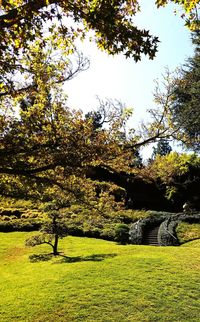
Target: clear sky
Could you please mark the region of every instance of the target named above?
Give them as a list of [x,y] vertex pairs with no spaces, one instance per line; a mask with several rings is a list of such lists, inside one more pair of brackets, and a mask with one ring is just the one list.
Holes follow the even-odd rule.
[[174,15],[175,6],[169,5],[165,8],[157,9],[154,4],[154,0],[141,0],[141,11],[134,19],[137,26],[150,30],[151,34],[159,37],[160,42],[157,54],[153,61],[144,56],[141,62],[135,63],[132,58],[127,59],[122,55],[112,57],[102,52],[93,44],[88,42],[80,46],[81,51],[89,58],[91,64],[89,70],[82,73],[74,79],[66,84],[66,90],[69,96],[69,106],[79,108],[88,111],[94,109],[97,105],[96,97],[117,99],[121,101],[126,105],[134,108],[133,126],[137,125],[141,119],[145,119],[147,115],[145,111],[153,106],[153,100],[154,80],[161,77],[165,67],[168,66],[170,70],[174,70],[178,66],[183,63],[186,58],[192,55],[193,50],[190,38],[190,33],[184,25],[184,21],[180,18],[180,14]]

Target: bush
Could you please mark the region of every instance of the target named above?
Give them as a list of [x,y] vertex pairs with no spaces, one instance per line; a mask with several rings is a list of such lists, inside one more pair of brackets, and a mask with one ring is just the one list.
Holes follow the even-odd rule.
[[200,239],[200,224],[194,223],[195,224],[191,224],[186,222],[180,222],[177,228],[177,234],[180,242],[183,243],[197,239]]
[[118,224],[115,229],[115,240],[119,243],[123,245],[127,244],[128,242],[129,244],[129,226],[125,224]]
[[128,209],[126,210],[122,210],[108,213],[107,216],[108,218],[113,220],[113,221],[121,223],[128,224],[132,223],[142,218],[144,218],[149,217],[150,213],[149,211],[141,210],[136,210]]
[[0,221],[0,231],[3,232],[23,231],[32,231],[39,230],[41,226],[41,222],[39,222],[36,220],[25,220],[13,219],[15,220],[4,221]]
[[103,229],[102,229],[100,234],[100,238],[107,240],[114,241],[115,239],[115,235],[116,235],[115,231],[116,227],[115,223],[114,225],[108,224],[110,225],[105,225]]

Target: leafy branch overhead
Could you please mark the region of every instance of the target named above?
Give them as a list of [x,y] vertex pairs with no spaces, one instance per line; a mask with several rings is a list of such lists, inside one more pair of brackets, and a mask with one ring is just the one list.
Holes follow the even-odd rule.
[[[93,39],[97,44],[98,47],[106,51],[110,54],[124,53],[126,57],[133,57],[136,61],[141,59],[142,54],[148,55],[150,59],[153,59],[157,50],[158,38],[150,34],[148,30],[139,29],[134,23],[133,18],[140,9],[140,1],[134,0],[102,0],[84,1],[80,0],[76,1],[56,0],[37,0],[33,1],[13,0],[6,1],[2,0],[1,3],[0,28],[0,57],[6,60],[7,56],[13,54],[13,62],[20,53],[28,50],[31,42],[39,38],[43,40],[43,45],[45,45],[44,34],[49,32],[52,37],[60,37],[62,43],[73,43],[76,38],[84,38],[89,31],[93,31]],[[158,7],[166,5],[170,1],[180,5],[186,14],[190,14],[187,18],[187,24],[196,22],[196,10],[199,0],[190,1],[172,0],[157,0],[155,2]]]

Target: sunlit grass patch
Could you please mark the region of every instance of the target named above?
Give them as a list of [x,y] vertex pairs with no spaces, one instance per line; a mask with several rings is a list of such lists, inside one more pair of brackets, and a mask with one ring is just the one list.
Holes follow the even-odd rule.
[[[135,246],[131,245],[121,246],[111,242],[95,239],[72,237],[61,239],[60,250],[63,256],[49,257],[50,249],[46,244],[32,248],[24,248],[24,241],[30,233],[0,233],[1,241],[0,253],[1,257],[0,268],[1,272],[0,281],[1,285],[0,320],[5,322],[16,321],[42,321],[76,321],[103,322],[107,321],[118,322],[169,321],[194,322],[198,321],[200,314],[199,286],[200,282],[199,270],[200,258],[200,247],[169,247]],[[12,260],[8,260],[7,254],[17,254],[16,249],[20,249],[17,257]],[[38,256],[37,261],[30,261],[29,255]],[[49,256],[48,260],[42,260],[44,256]]]

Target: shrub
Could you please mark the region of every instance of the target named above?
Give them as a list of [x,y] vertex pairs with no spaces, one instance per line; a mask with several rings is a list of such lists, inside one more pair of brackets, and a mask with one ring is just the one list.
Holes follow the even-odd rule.
[[129,226],[125,224],[118,224],[115,229],[115,240],[119,243],[123,245],[127,244],[128,242],[129,244]]
[[39,222],[36,220],[25,220],[13,219],[15,220],[4,221],[0,221],[0,231],[3,232],[23,231],[33,231],[38,230],[41,226],[41,222]]
[[106,225],[102,230],[100,234],[100,236],[103,240],[104,239],[112,241],[115,240],[115,235],[116,235],[115,231],[116,227],[115,225]]
[[69,225],[67,226],[68,230],[68,234],[74,236],[80,237],[84,236],[83,228],[81,227],[79,227],[75,225]]
[[177,234],[180,242],[183,243],[197,239],[200,239],[200,224],[194,223],[196,224],[185,223],[187,222],[180,222],[177,228]]

